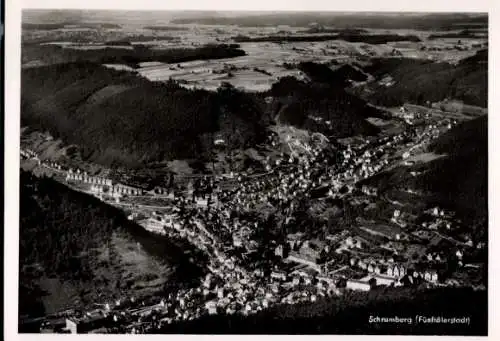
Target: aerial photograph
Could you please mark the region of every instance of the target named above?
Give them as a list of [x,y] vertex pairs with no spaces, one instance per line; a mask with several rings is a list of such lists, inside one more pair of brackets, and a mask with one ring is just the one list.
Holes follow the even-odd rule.
[[439,335],[488,336],[488,13],[358,12],[298,12],[23,9],[21,27],[20,154],[18,306],[18,333],[97,334],[222,334]]

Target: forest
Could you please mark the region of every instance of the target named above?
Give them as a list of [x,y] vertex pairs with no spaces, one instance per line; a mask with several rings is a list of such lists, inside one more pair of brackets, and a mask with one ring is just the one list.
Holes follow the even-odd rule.
[[104,208],[99,200],[85,196],[85,205],[82,205],[83,194],[71,193],[60,184],[52,180],[43,178],[37,179],[30,173],[21,171],[20,210],[20,271],[22,277],[30,266],[38,264],[43,268],[43,275],[50,276],[59,276],[66,279],[91,280],[94,260],[91,253],[86,257],[81,257],[82,252],[106,244],[110,237],[111,231],[127,221],[123,213],[116,210]]
[[332,12],[328,13],[308,12],[310,13],[279,13],[230,17],[215,16],[209,17],[198,17],[178,19],[173,20],[172,23],[181,24],[226,25],[236,25],[244,27],[252,27],[284,25],[295,27],[306,27],[313,23],[324,26],[332,26],[338,28],[350,28],[354,27],[359,28],[384,29],[406,29],[410,28],[418,30],[450,30],[473,25],[477,25],[488,26],[488,14],[479,12],[477,16],[470,16],[466,14],[453,14],[449,13],[409,16],[385,14],[374,16],[361,13],[344,15]]
[[[488,324],[487,311],[487,291],[475,291],[469,288],[439,288],[433,289],[401,287],[401,288],[378,288],[368,292],[357,292],[349,291],[341,296],[321,299],[314,303],[304,303],[292,305],[280,305],[249,316],[223,315],[205,316],[193,321],[182,322],[165,326],[160,333],[215,334],[341,334],[396,335],[467,335],[482,336],[487,335]],[[393,324],[389,323],[369,323],[369,316],[409,318],[415,319],[416,315],[452,317],[470,317],[470,325],[406,323]]]
[[475,235],[476,239],[487,240],[488,201],[488,118],[486,115],[461,124],[446,133],[432,143],[429,149],[437,154],[448,154],[447,158],[435,160],[429,165],[430,171],[426,173],[419,179],[421,187],[440,194],[439,200],[450,206],[462,215],[464,220],[472,226],[479,229]]
[[[361,96],[375,104],[388,107],[401,105],[407,102],[418,104],[425,104],[429,101],[435,102],[450,98],[462,100],[466,104],[487,107],[488,71],[488,55],[487,50],[478,51],[476,55],[463,60],[457,65],[441,62],[435,62],[424,60],[402,58],[380,59],[375,59],[370,66],[365,67],[364,71],[373,75],[376,80],[367,86],[369,93]],[[388,87],[376,83],[386,76],[390,76],[395,84]]]
[[[178,63],[196,60],[230,58],[246,55],[245,51],[238,48],[238,45],[229,45],[225,44],[213,45],[207,45],[195,48],[152,49],[147,46],[137,45],[132,49],[128,49],[108,47],[100,49],[80,50],[65,48],[55,45],[35,45],[30,44],[22,46],[22,63],[27,63],[31,61],[40,61],[46,65],[61,63],[86,62],[91,62],[99,64],[124,64],[134,68],[139,68],[138,64],[142,62],[156,61],[167,63]],[[127,38],[126,41],[133,41],[133,38]],[[144,39],[139,36],[139,40]]]
[[[372,135],[378,133],[378,128],[372,125],[365,120],[368,116],[377,117],[381,114],[375,109],[359,98],[346,92],[342,87],[318,82],[306,83],[291,77],[284,77],[269,90],[268,95],[273,96],[273,110],[277,115],[279,121],[293,126],[323,133],[337,138],[361,134]],[[327,126],[324,122],[319,124],[308,116],[319,117],[325,121],[332,121],[332,127]]]
[[145,29],[157,31],[187,31],[191,28],[187,27],[177,26],[159,25],[154,25],[156,26],[144,26],[143,28]]
[[370,32],[365,29],[359,28],[327,28],[320,26],[316,27],[311,27],[303,31],[300,31],[300,33],[307,33],[311,34],[318,33],[331,33],[352,34],[367,34]]
[[482,36],[477,35],[474,31],[467,29],[458,32],[452,33],[431,34],[428,38],[429,40],[433,40],[443,38],[456,38],[460,39],[465,38],[482,38]]
[[57,23],[22,23],[22,30],[55,30],[62,29],[68,26],[71,26],[81,28],[95,29],[99,28],[110,29],[118,29],[122,27],[118,24],[104,23],[80,23],[68,21],[67,22]]
[[112,231],[127,220],[123,213],[102,206],[97,199],[78,193],[74,193],[65,189],[63,185],[46,178],[37,179],[30,173],[21,171],[20,180],[20,208],[19,263],[19,315],[27,314],[33,316],[40,316],[44,314],[44,307],[40,299],[46,293],[38,286],[38,281],[41,277],[58,278],[68,281],[76,281],[88,283],[87,287],[91,290],[94,277],[94,271],[97,267],[97,255],[90,250],[106,244],[109,240]]
[[328,84],[332,86],[344,88],[350,85],[350,81],[363,81],[367,79],[367,75],[357,69],[351,65],[345,64],[332,70],[328,65],[311,62],[303,62],[298,64],[298,69],[302,71],[314,82]]
[[355,33],[351,33],[341,32],[343,33],[326,35],[323,34],[319,35],[281,35],[258,37],[237,36],[232,39],[236,42],[275,42],[279,43],[290,42],[313,42],[335,40],[341,40],[349,42],[361,42],[369,44],[385,44],[389,42],[405,41],[420,42],[419,38],[413,35],[396,35],[392,34],[366,35]]
[[54,24],[48,23],[41,24],[27,23],[23,23],[22,25],[22,29],[25,30],[53,30],[60,29],[64,28],[66,24],[62,23],[52,23]]

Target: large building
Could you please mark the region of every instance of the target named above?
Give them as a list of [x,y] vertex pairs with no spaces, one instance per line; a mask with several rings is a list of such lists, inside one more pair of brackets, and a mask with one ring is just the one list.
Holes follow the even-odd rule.
[[319,241],[304,241],[301,245],[298,251],[293,251],[288,255],[287,260],[298,263],[306,265],[317,271],[317,272],[321,272],[321,268],[319,264],[321,251],[325,248],[325,245]]
[[371,286],[368,282],[359,280],[358,280],[351,279],[346,282],[346,288],[348,289],[360,291],[369,291],[371,290]]
[[395,283],[396,282],[396,278],[389,276],[381,274],[379,274],[373,273],[369,275],[359,280],[366,283],[370,283],[369,281],[371,280],[373,284],[378,286],[379,285],[389,286]]
[[66,318],[66,330],[73,334],[87,333],[93,330],[104,327],[107,323],[108,319],[106,315],[100,312],[92,312],[94,313],[89,313],[85,316],[81,318]]

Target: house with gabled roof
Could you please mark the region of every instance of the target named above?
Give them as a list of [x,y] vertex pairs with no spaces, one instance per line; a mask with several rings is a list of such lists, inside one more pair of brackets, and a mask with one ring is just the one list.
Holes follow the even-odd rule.
[[389,265],[386,272],[387,275],[390,276],[398,278],[402,277],[406,275],[406,270],[405,266],[396,264],[392,265]]

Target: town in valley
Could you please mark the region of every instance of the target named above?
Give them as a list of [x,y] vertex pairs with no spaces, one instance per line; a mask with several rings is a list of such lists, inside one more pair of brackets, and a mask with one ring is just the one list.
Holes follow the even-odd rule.
[[[32,249],[43,250],[41,241],[33,248],[29,234],[23,234],[23,200],[21,207],[21,246],[20,280],[46,286],[57,277],[62,289],[40,298],[44,313],[20,312],[19,331],[50,333],[200,333],[189,328],[205,318],[236,315],[243,319],[292,306],[313,306],[357,295],[391,295],[408,289],[423,292],[465,290],[484,295],[487,291],[488,222],[487,213],[487,106],[488,16],[479,14],[429,14],[398,16],[380,13],[380,20],[359,14],[252,14],[224,15],[199,13],[24,10],[22,40],[21,191],[48,207],[44,189],[56,184],[85,205],[109,207],[126,218],[108,224],[132,225],[142,237],[131,237],[129,232],[110,232],[108,241],[91,240],[84,226],[73,226],[56,213],[43,218],[56,228],[90,239],[68,265],[35,276],[49,267]],[[76,299],[78,288],[94,277],[123,272],[108,259],[110,244],[124,264],[141,260],[139,268],[152,272],[155,279],[125,285],[104,285],[87,299]],[[166,287],[175,277],[161,278],[165,260],[148,254],[148,244],[168,243],[180,245],[186,265],[200,272],[185,284]],[[100,261],[86,261],[106,268],[89,271],[91,277],[66,280],[64,276],[99,249]],[[68,256],[55,258],[63,264]]]

